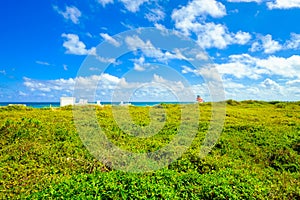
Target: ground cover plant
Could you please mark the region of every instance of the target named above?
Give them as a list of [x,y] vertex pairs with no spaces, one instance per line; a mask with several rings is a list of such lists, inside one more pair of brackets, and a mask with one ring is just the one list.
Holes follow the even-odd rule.
[[[300,102],[276,102],[248,101],[240,102],[229,100],[227,101],[225,122],[221,136],[212,151],[204,158],[199,158],[199,152],[202,142],[209,127],[211,116],[211,103],[201,104],[199,108],[200,117],[197,135],[187,152],[174,162],[160,170],[146,173],[127,173],[113,169],[108,163],[102,163],[93,157],[82,143],[75,126],[71,107],[66,107],[54,109],[38,109],[15,106],[0,107],[0,199],[17,198],[39,199],[48,198],[127,199],[300,199]],[[175,136],[180,120],[180,106],[161,104],[155,108],[159,114],[157,118],[166,121],[162,130],[156,135],[150,138],[137,138],[122,131],[115,122],[111,106],[95,107],[99,123],[106,132],[109,139],[126,150],[140,152],[155,151],[168,143]],[[138,126],[146,126],[150,123],[149,119],[149,107],[133,107],[129,108],[132,119]],[[167,110],[161,115],[161,109]]]

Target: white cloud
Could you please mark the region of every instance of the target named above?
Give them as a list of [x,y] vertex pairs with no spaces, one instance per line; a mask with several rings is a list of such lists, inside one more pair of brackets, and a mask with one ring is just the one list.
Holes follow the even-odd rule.
[[156,9],[151,9],[150,12],[145,15],[145,17],[148,21],[152,22],[156,22],[160,21],[164,19],[166,14],[164,12],[162,9],[163,8],[154,8]]
[[245,89],[246,87],[246,86],[240,83],[235,82],[230,79],[224,79],[223,81],[223,85],[225,89],[236,89],[240,90],[241,89]]
[[133,60],[134,64],[134,70],[139,71],[144,71],[147,69],[144,67],[148,67],[150,65],[146,63],[145,62],[145,57],[141,56],[143,57],[138,58],[140,59],[135,59]]
[[[43,93],[46,98],[52,95],[58,99],[62,96],[72,95],[75,87],[76,87],[76,98],[86,98],[90,100],[99,99],[108,101],[113,100],[122,100],[126,101],[128,97],[137,99],[144,98],[144,100],[158,100],[174,98],[174,95],[180,99],[195,98],[181,81],[171,81],[166,79],[161,76],[154,74],[152,80],[139,82],[130,82],[125,78],[121,78],[105,73],[102,74],[84,77],[79,77],[66,79],[46,80],[36,80],[24,77],[24,85],[33,95],[38,96]],[[135,96],[139,94],[139,97]]]
[[129,36],[125,38],[125,41],[128,46],[130,50],[134,50],[134,51],[138,49],[154,49],[154,48],[153,44],[149,40],[145,42],[140,38],[136,35],[132,36]]
[[[245,100],[253,99],[256,100],[264,100],[268,101],[273,100],[280,100],[284,101],[289,100],[298,100],[300,96],[299,97],[300,88],[298,84],[298,88],[296,84],[290,85],[280,83],[274,79],[270,78],[265,78],[261,80],[245,83],[238,80],[224,78],[223,83],[226,99]],[[193,87],[196,94],[200,94],[206,97],[203,99],[209,99],[210,91],[206,90],[206,84],[200,85],[194,85]]]
[[24,96],[22,97],[27,96],[28,96],[28,94],[21,91],[19,91],[18,95],[20,96]]
[[300,48],[300,34],[292,33],[291,34],[291,39],[287,41],[285,45],[286,49],[295,49],[295,50]]
[[186,66],[182,66],[183,69],[182,69],[181,73],[185,74],[190,73],[195,73],[195,71],[191,68]]
[[174,10],[172,14],[172,19],[176,21],[177,22],[190,22],[194,21],[198,17],[203,17],[207,15],[209,15],[216,18],[225,16],[226,14],[226,10],[225,6],[221,3],[216,1],[217,0],[194,0],[190,2],[189,2],[187,6],[184,6],[177,10]]
[[168,30],[169,31],[165,26],[161,24],[155,23],[154,25],[156,29],[161,31],[163,35],[164,34],[168,34]]
[[196,54],[196,59],[200,60],[207,61],[209,58],[208,54],[204,52],[200,52]]
[[219,72],[224,75],[230,75],[235,77],[239,79],[245,78],[249,78],[255,80],[256,80],[264,76],[272,76],[276,75],[285,78],[300,78],[300,56],[296,55],[286,58],[281,57],[271,56],[265,59],[255,58],[247,54],[243,54],[239,55],[233,55],[229,56],[229,60],[227,63],[215,64]]
[[[232,81],[227,81],[224,85],[226,97],[226,99],[245,100],[253,99],[254,100],[264,100],[268,101],[273,100],[286,100],[288,97],[288,92],[284,92],[284,87],[283,87],[274,81],[273,82],[270,78],[270,81],[266,80],[260,83],[256,83],[244,85],[241,85]],[[290,88],[286,88],[286,91],[290,91]],[[230,87],[231,84],[234,87]]]
[[98,68],[96,67],[90,67],[89,70],[92,71],[102,71]]
[[120,42],[119,42],[111,36],[105,33],[101,33],[100,36],[106,40],[111,44],[115,46],[115,47],[119,47],[121,45]]
[[102,57],[97,55],[96,58],[97,60],[103,63],[110,63],[117,64],[116,59],[114,58],[108,58]]
[[111,4],[109,3],[113,4],[114,2],[114,0],[97,0],[99,4],[100,3],[104,8],[107,4]]
[[285,83],[288,85],[291,85],[300,86],[300,79],[296,80],[292,80]]
[[37,64],[41,65],[50,66],[50,63],[42,61],[36,61]]
[[109,75],[104,73],[99,76],[93,75],[94,76],[85,77],[81,77],[65,79],[47,80],[46,81],[40,80],[36,80],[24,77],[24,85],[31,91],[37,91],[48,92],[50,93],[59,91],[62,92],[67,92],[69,93],[73,91],[76,83],[76,87],[78,87],[78,89],[86,90],[88,91],[96,88],[99,81],[101,81],[100,85],[101,85],[102,88],[112,88],[111,85],[116,85],[119,81],[120,79],[114,76]]
[[32,91],[38,91],[47,92],[51,92],[51,89],[48,84],[41,82],[35,81],[31,81],[33,80],[25,77],[24,80],[24,85]]
[[238,32],[234,35],[235,41],[233,42],[241,45],[243,45],[249,42],[251,38],[251,35],[249,33],[240,31]]
[[164,88],[168,90],[169,92],[173,93],[178,101],[189,101],[195,98],[195,93],[192,91],[191,86],[186,83],[183,82],[183,80],[179,80],[175,81],[168,80],[161,76],[156,74],[154,74],[153,77],[151,84],[156,85],[161,85],[162,87],[161,86],[162,90]]
[[139,71],[145,71],[145,68],[139,64],[138,63],[134,63],[134,70]]
[[118,0],[122,2],[127,10],[134,13],[138,11],[139,11],[140,6],[146,2],[150,1],[148,0]]
[[229,2],[239,3],[240,2],[248,2],[246,3],[250,2],[254,2],[259,3],[263,1],[261,0],[226,0]]
[[267,35],[263,38],[262,39],[262,44],[264,49],[264,53],[270,54],[281,50],[282,48],[282,47],[279,43],[278,41],[272,40],[272,36],[271,35]]
[[261,84],[261,86],[267,89],[275,90],[279,90],[281,89],[280,85],[276,82],[268,78],[264,80]]
[[[195,0],[191,2],[185,7],[183,7],[177,10],[174,10],[172,14],[172,18],[175,22],[175,27],[183,32],[184,34],[189,35],[191,31],[195,31],[200,24],[205,20],[205,16],[208,14],[214,17],[222,17],[226,15],[226,11],[224,5],[213,0],[210,0],[210,2],[202,0],[199,1]],[[209,9],[208,7],[213,7],[213,9]]]
[[65,34],[65,33],[61,35],[68,40],[64,41],[63,46],[67,49],[66,53],[68,54],[81,55],[96,55],[96,49],[97,48],[93,47],[90,49],[86,49],[86,45],[81,41],[79,39],[78,35],[74,34]]
[[194,74],[203,78],[205,82],[216,82],[214,83],[219,84],[221,79],[219,72],[218,72],[216,67],[214,65],[212,66],[204,66],[200,68],[195,68],[193,69],[189,67],[185,66],[181,66],[182,68],[181,72],[182,74],[186,74],[190,73]]
[[266,2],[267,7],[270,9],[287,9],[296,8],[300,8],[300,0],[226,0],[229,2],[233,2],[237,3],[244,2],[255,2],[257,3]]
[[262,51],[267,54],[271,54],[281,50],[284,48],[279,42],[272,39],[272,35],[269,34],[265,36],[259,36],[258,38],[259,40],[253,43],[251,47],[250,51],[254,52],[258,51]]
[[179,49],[174,49],[174,53],[168,52],[163,52],[159,49],[154,46],[151,42],[152,41],[147,40],[146,42],[144,41],[136,35],[132,36],[129,36],[125,38],[125,41],[128,46],[128,47],[130,50],[135,51],[139,49],[143,52],[145,56],[152,58],[155,58],[161,61],[166,61],[170,59],[186,59],[182,54]]
[[294,55],[288,58],[287,58],[272,56],[266,59],[261,59],[257,60],[256,65],[260,66],[270,71],[270,73],[274,75],[278,75],[287,78],[291,78],[300,77],[300,56],[298,55]]
[[300,8],[300,0],[275,0],[274,2],[274,0],[271,2],[267,2],[267,5],[269,9],[287,9],[296,8]]
[[203,49],[215,47],[221,49],[223,49],[232,44],[245,44],[251,39],[251,35],[248,33],[240,31],[235,34],[234,33],[230,33],[225,25],[218,24],[212,23],[206,23],[202,24],[198,23],[194,23],[193,26],[193,31],[197,36],[198,37],[197,41],[200,47],[205,48]]
[[0,74],[5,75],[6,75],[6,71],[4,70],[0,70]]
[[191,60],[191,59],[184,56],[180,49],[176,48],[175,48],[172,53],[170,52],[165,52],[165,55],[166,59],[172,59],[187,60]]
[[66,10],[65,11],[61,11],[57,6],[54,6],[54,9],[60,14],[67,20],[71,20],[74,24],[78,24],[79,22],[79,18],[81,17],[81,13],[79,9],[74,6],[66,6]]
[[239,79],[247,77],[253,79],[257,79],[261,77],[261,73],[266,73],[268,72],[256,67],[255,65],[256,61],[256,59],[247,54],[243,54],[241,55],[233,55],[229,56],[229,62],[227,63],[220,64],[216,64],[216,66],[219,72],[224,75],[224,74],[231,75]]
[[224,5],[214,0],[194,0],[189,3],[185,6],[177,10],[174,10],[172,14],[172,18],[175,22],[175,27],[186,35],[193,33],[198,37],[198,44],[203,48],[210,48],[215,47],[221,49],[225,48],[231,44],[245,44],[251,39],[251,35],[248,33],[240,31],[236,33],[231,33],[225,25],[220,24],[216,24],[212,22],[209,23],[205,22],[206,16],[209,15],[213,17],[222,17],[226,15],[226,9]]

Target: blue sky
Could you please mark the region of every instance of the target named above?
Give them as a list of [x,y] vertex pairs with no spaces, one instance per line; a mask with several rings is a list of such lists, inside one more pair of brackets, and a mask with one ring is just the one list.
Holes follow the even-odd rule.
[[[209,72],[209,66],[214,66],[222,80],[226,99],[242,100],[247,99],[295,101],[300,99],[300,0],[161,0],[92,0],[78,1],[47,0],[41,1],[29,0],[23,1],[12,0],[8,1],[0,1],[0,102],[43,102],[41,101],[58,102],[61,96],[73,96],[75,86],[79,83],[88,88],[97,87],[94,98],[103,101],[111,101],[116,94],[124,94],[117,100],[146,101],[171,101],[180,99],[178,93],[185,91],[193,91],[184,95],[187,100],[195,101],[195,95],[199,94],[206,100],[212,100],[207,81],[202,77]],[[189,63],[189,58],[184,57],[184,48],[174,48],[169,51],[159,50],[163,45],[139,36],[137,28],[154,27],[163,34],[166,30],[190,38],[203,53],[201,59],[206,60],[206,66],[194,66]],[[135,49],[118,58],[100,56],[98,52],[111,53],[121,47],[122,42]],[[103,71],[96,63],[95,66],[84,66],[89,57],[97,57],[99,61],[109,66]],[[156,55],[143,50],[143,45],[152,48]],[[133,31],[133,35],[120,38],[124,31]],[[110,44],[114,48],[101,49],[101,44]],[[84,73],[79,72],[82,68],[86,69]],[[178,40],[175,44],[180,46]]]

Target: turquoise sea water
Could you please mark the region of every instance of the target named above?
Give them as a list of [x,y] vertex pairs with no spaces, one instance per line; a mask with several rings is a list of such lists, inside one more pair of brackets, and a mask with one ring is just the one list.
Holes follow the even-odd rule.
[[[28,106],[26,107],[39,108],[43,108],[56,107],[60,107],[60,103],[58,102],[2,102],[4,103],[0,103],[0,106],[7,106],[10,104],[20,104]],[[186,104],[195,103],[193,102],[130,102],[131,105],[136,106],[154,106],[162,103],[169,104]],[[121,103],[119,102],[114,102],[116,103],[108,102],[101,102],[102,105],[118,105]],[[90,103],[93,104],[97,104],[95,103]]]

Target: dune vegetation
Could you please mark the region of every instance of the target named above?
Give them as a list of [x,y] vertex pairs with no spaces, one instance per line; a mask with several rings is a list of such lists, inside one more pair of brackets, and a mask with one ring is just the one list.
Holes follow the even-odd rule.
[[[245,101],[239,102],[229,99],[226,103],[226,116],[221,136],[211,152],[204,158],[198,157],[202,142],[209,127],[211,116],[211,103],[204,103],[199,106],[200,118],[196,136],[186,152],[179,158],[166,167],[156,171],[141,173],[130,173],[114,169],[109,163],[99,162],[88,150],[79,136],[74,121],[71,106],[53,109],[48,108],[38,109],[19,106],[0,107],[0,199],[20,198],[37,199],[49,198],[108,199],[300,199],[300,102],[279,102]],[[111,106],[98,107],[94,106],[99,124],[106,133],[108,138],[121,148],[135,152],[150,152],[158,150],[170,142],[176,134],[180,121],[180,105],[173,105],[161,104],[155,108],[159,114],[163,108],[166,113],[157,115],[165,122],[162,129],[155,135],[151,137],[140,138],[123,132],[115,121]],[[139,126],[146,126],[150,123],[149,111],[151,107],[141,107],[129,106],[131,119]]]

